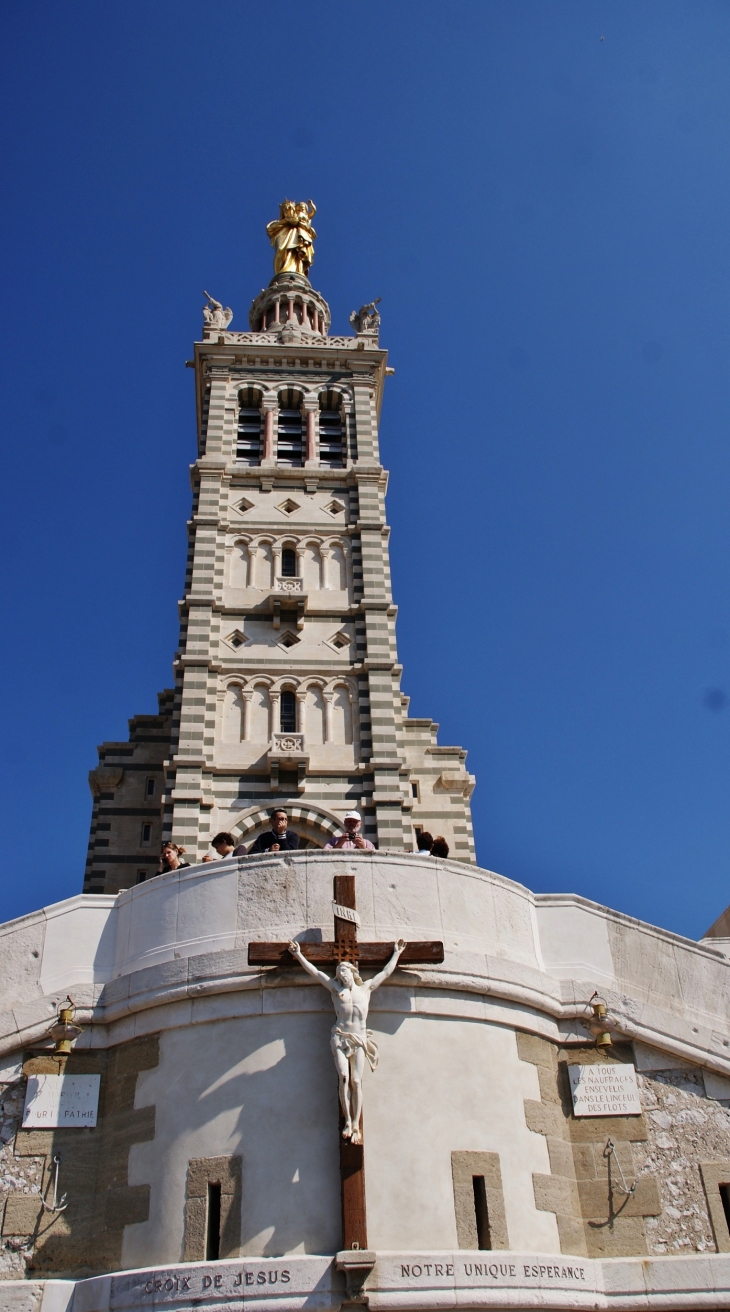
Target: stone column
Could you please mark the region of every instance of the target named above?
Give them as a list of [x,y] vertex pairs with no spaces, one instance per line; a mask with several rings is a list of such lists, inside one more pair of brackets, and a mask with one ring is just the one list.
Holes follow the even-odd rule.
[[258,545],[254,543],[249,543],[248,548],[249,566],[247,582],[247,587],[251,588],[256,586],[256,562],[258,551]]
[[297,732],[304,734],[305,713],[306,690],[297,690],[295,695],[297,706]]
[[306,420],[305,451],[305,466],[319,466],[318,437],[318,426],[319,401],[317,396],[306,396],[303,403],[303,413]]
[[307,432],[306,433],[306,459],[307,463],[318,463],[317,438],[317,416],[315,410],[309,409],[306,413]]
[[274,734],[280,731],[280,697],[281,695],[279,690],[270,690],[271,714],[270,736],[272,743]]
[[323,695],[325,710],[325,722],[324,739],[325,743],[331,743],[333,740],[333,713],[334,691],[324,691]]
[[330,588],[330,573],[328,564],[331,554],[329,547],[323,545],[319,548],[322,562],[322,570],[321,585],[323,590]]
[[250,741],[251,719],[251,705],[254,693],[253,689],[242,690],[243,713],[242,736],[242,741]]
[[266,396],[263,401],[262,406],[264,414],[264,443],[262,463],[274,464],[274,435],[275,415],[278,409],[278,397]]

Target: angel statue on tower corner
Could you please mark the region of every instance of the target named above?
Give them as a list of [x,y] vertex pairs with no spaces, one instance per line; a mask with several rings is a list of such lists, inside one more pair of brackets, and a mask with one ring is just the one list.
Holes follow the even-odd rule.
[[276,275],[288,272],[299,274],[307,277],[314,259],[314,251],[313,242],[317,235],[310,222],[316,212],[316,207],[313,202],[296,202],[285,200],[280,204],[280,218],[267,224],[267,234],[275,250],[274,263],[274,271]]
[[233,318],[233,310],[229,307],[224,307],[221,302],[212,297],[208,292],[204,291],[208,303],[203,308],[203,317],[205,329],[219,329],[226,330]]

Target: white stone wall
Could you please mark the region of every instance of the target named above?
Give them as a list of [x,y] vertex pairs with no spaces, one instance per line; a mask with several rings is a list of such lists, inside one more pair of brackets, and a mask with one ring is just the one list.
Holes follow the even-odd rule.
[[[141,1266],[178,1260],[182,1245],[186,1169],[190,1158],[237,1154],[243,1158],[242,1254],[264,1256],[335,1251],[340,1241],[336,1084],[328,1046],[331,1013],[327,996],[318,990],[277,989],[268,1013],[171,1030],[163,1036],[159,1066],[139,1078],[136,1106],[155,1105],[155,1141],[131,1149],[130,1184],[152,1184],[150,1221],[126,1228],[124,1265]],[[510,1245],[549,1253],[559,1246],[555,1217],[536,1210],[531,1173],[549,1169],[545,1141],[526,1129],[522,1099],[537,1094],[536,1070],[518,1060],[513,1031],[498,1026],[465,1024],[447,1016],[415,1016],[387,1009],[397,997],[372,1010],[371,1018],[382,1059],[376,1072],[365,1077],[369,1244],[381,1250],[449,1249],[457,1242],[451,1167],[452,1151],[497,1151],[501,1157]],[[252,1012],[259,1000],[250,995]]]
[[[108,1047],[143,1035],[160,1034],[160,1064],[137,1076],[135,1107],[155,1107],[155,1139],[131,1147],[128,1184],[151,1186],[149,1220],[126,1227],[123,1261],[131,1267],[181,1260],[187,1163],[192,1159],[240,1154],[243,1164],[242,1253],[251,1257],[334,1251],[340,1239],[335,1083],[328,1043],[332,1015],[327,992],[296,971],[266,972],[247,965],[249,941],[332,938],[332,876],[355,873],[361,939],[440,939],[445,947],[443,966],[402,969],[374,996],[371,1018],[382,1056],[365,1089],[366,1171],[370,1241],[379,1251],[453,1250],[456,1241],[451,1152],[499,1153],[510,1249],[546,1254],[560,1249],[555,1214],[536,1208],[533,1178],[553,1171],[545,1136],[527,1129],[524,1102],[541,1103],[538,1067],[518,1058],[517,1030],[569,1045],[591,1041],[584,1023],[591,992],[600,986],[623,1037],[634,1040],[650,1140],[633,1145],[637,1172],[658,1177],[664,1211],[646,1227],[655,1255],[714,1249],[697,1163],[730,1158],[730,1062],[727,1051],[729,962],[722,954],[575,897],[536,894],[489,871],[407,855],[311,853],[224,861],[161,877],[116,897],[78,897],[0,928],[8,974],[3,980],[0,1043],[8,1058],[44,1038],[58,1002],[71,992],[84,1028],[79,1048]],[[11,1191],[37,1188],[33,1162],[12,1156],[15,1105],[5,1118],[11,1134],[1,1158]]]
[[[215,862],[159,877],[117,896],[80,896],[0,927],[0,942],[8,968],[0,983],[0,1054],[37,1039],[70,987],[89,1021],[108,1027],[103,1040],[111,1040],[124,1016],[137,1015],[137,1025],[150,1033],[142,1014],[153,1002],[170,1005],[190,996],[193,979],[199,992],[220,990],[219,973],[226,974],[226,991],[260,986],[260,973],[247,965],[246,948],[251,939],[283,939],[290,935],[332,936],[332,876],[355,873],[362,938],[392,940],[403,930],[407,937],[443,940],[446,956],[442,967],[412,969],[397,976],[398,988],[436,990],[439,997],[479,998],[482,1018],[516,1024],[527,1006],[531,1018],[522,1027],[561,1041],[591,1037],[581,1022],[588,1016],[587,1001],[597,986],[603,991],[624,1035],[730,1077],[730,961],[721,953],[571,895],[538,895],[494,873],[450,861],[384,853],[327,854],[314,850],[296,854]],[[168,973],[141,976],[140,971],[165,964]],[[133,1001],[141,991],[148,997],[144,1010]]]
[[[216,1004],[209,1004],[210,1022],[166,1032],[161,1041],[159,1066],[139,1077],[136,1106],[155,1105],[155,1141],[133,1147],[130,1159],[130,1184],[151,1183],[150,1221],[127,1228],[123,1249],[124,1265],[141,1266],[178,1260],[182,1251],[186,1170],[190,1158],[240,1154],[243,1158],[242,1253],[256,1255],[333,1252],[339,1244],[339,1167],[336,1138],[337,1098],[328,1045],[330,1016],[318,997],[302,996],[301,990],[280,990],[276,1000],[287,1009],[273,1014],[214,1020]],[[259,1010],[257,994],[250,994],[251,1011]]]

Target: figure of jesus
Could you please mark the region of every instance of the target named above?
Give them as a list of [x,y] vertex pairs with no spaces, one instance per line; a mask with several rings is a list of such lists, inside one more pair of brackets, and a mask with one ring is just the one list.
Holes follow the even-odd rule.
[[360,1123],[362,1104],[362,1078],[366,1059],[372,1071],[377,1067],[378,1053],[372,1031],[366,1028],[371,994],[393,973],[406,944],[402,938],[395,942],[393,954],[383,970],[364,983],[355,966],[346,962],[339,963],[333,979],[306,960],[297,941],[289,942],[289,950],[304,970],[331,992],[337,1020],[332,1029],[330,1043],[338,1076],[340,1101],[345,1121],[342,1136],[355,1144],[361,1144]]

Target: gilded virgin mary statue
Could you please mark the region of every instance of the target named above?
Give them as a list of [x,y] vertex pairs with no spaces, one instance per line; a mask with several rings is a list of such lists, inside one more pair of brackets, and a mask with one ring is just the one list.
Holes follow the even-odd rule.
[[317,210],[313,202],[293,202],[286,199],[280,206],[280,217],[267,225],[267,233],[275,250],[274,263],[275,274],[291,272],[307,276],[314,258],[314,249],[313,244],[316,234],[310,222]]

